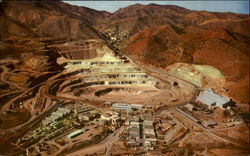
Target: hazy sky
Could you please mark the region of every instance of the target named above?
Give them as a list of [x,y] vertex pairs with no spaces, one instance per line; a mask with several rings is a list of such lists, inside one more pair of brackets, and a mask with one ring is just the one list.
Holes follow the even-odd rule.
[[243,0],[241,1],[64,1],[66,2],[74,5],[83,6],[95,9],[96,10],[104,10],[109,12],[113,12],[119,9],[120,8],[137,3],[143,4],[147,4],[154,3],[164,5],[170,4],[171,5],[176,5],[184,7],[188,9],[195,10],[205,10],[215,12],[234,12],[238,13],[249,14],[249,0]]

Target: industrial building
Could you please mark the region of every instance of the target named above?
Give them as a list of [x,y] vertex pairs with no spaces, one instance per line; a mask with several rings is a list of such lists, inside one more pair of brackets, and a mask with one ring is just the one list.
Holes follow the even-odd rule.
[[96,108],[94,108],[90,106],[79,106],[75,108],[74,111],[77,115],[78,114],[90,111],[94,110]]
[[77,116],[80,122],[85,122],[90,120],[90,116],[87,114],[80,114]]
[[100,115],[98,111],[94,110],[90,110],[92,111],[85,112],[77,115],[80,122],[83,122],[93,120],[95,118],[99,117],[99,115]]
[[204,91],[197,97],[196,101],[202,103],[200,104],[205,104],[209,109],[213,109],[217,107],[219,107],[223,109],[224,109],[231,106],[232,104],[231,100],[229,99],[231,98],[224,97],[218,94],[217,94],[210,89]]
[[132,108],[139,110],[143,108],[144,108],[144,106],[140,104],[131,104]]
[[141,109],[145,106],[137,104],[133,104],[119,103],[115,103],[112,105],[112,109],[117,110],[122,110],[131,111],[137,109],[135,110]]
[[128,130],[129,136],[130,137],[137,139],[141,138],[140,137],[140,129],[139,124],[137,125],[130,126]]
[[77,130],[73,132],[66,136],[69,138],[70,139],[71,139],[83,133],[83,131],[81,130]]
[[144,147],[145,145],[148,149],[152,144],[153,146],[156,142],[157,141],[156,136],[154,129],[154,121],[152,120],[144,120],[143,123],[143,129]]
[[59,107],[57,111],[53,112],[49,117],[47,117],[43,120],[42,121],[42,125],[45,126],[46,126],[51,123],[56,121],[57,120],[61,119],[62,117],[70,113],[71,111],[71,110],[67,108]]
[[101,119],[104,120],[111,121],[112,125],[116,125],[118,120],[120,119],[119,114],[116,112],[110,111],[106,111],[106,112],[101,114]]

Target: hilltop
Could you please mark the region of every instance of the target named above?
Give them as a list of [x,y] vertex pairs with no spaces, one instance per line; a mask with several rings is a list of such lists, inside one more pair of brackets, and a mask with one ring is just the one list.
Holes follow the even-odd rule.
[[[19,41],[23,39],[31,39],[39,42],[46,40],[59,40],[63,42],[82,39],[104,39],[114,47],[145,64],[150,64],[158,68],[166,69],[167,66],[179,62],[185,63],[210,65],[218,69],[225,75],[227,82],[224,87],[228,89],[228,94],[239,102],[245,103],[249,102],[249,76],[248,72],[249,66],[249,16],[244,14],[211,12],[205,11],[196,11],[173,5],[163,5],[151,4],[147,5],[137,4],[122,8],[113,13],[103,11],[99,11],[85,7],[74,6],[60,1],[50,1],[46,2],[32,1],[33,2],[24,1],[22,2],[4,2],[0,3],[0,8],[1,12],[0,17],[0,38],[3,42],[3,45],[7,41],[12,43],[14,39]],[[0,50],[4,55],[13,54],[22,48],[12,48],[12,50]]]

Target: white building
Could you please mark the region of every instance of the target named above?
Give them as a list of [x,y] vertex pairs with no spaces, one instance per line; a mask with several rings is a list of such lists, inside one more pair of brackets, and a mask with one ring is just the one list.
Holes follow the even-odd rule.
[[213,109],[214,108],[219,107],[223,109],[224,109],[231,105],[231,101],[230,98],[224,97],[218,94],[217,94],[210,89],[204,91],[197,97],[196,101],[201,103],[207,105],[209,109]]
[[81,130],[77,130],[73,132],[66,136],[70,139],[73,138],[83,133],[83,131]]

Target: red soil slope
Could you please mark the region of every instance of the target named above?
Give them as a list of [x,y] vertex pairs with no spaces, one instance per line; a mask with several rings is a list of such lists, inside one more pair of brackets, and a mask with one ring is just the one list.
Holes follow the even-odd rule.
[[[184,29],[182,29],[183,33],[179,33],[170,25],[166,25],[144,30],[134,35],[127,41],[127,45],[124,51],[128,54],[138,59],[147,64],[151,64],[160,67],[164,68],[169,65],[176,62],[181,62],[203,64],[212,65],[221,71],[225,75],[228,82],[233,82],[227,86],[229,90],[229,95],[233,97],[236,101],[245,103],[249,101],[249,78],[248,74],[249,68],[249,45],[247,44],[249,40],[249,34],[241,35],[242,31],[238,33],[229,31],[225,25],[220,27],[216,25],[204,26],[190,26]],[[243,23],[248,21],[239,21]],[[247,30],[241,29],[239,29],[245,31]]]

